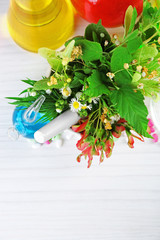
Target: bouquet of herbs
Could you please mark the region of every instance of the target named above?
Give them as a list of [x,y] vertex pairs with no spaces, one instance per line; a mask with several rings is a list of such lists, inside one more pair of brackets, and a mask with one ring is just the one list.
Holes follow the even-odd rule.
[[88,167],[90,166],[94,155],[99,155],[101,163],[105,156],[110,158],[114,144],[114,138],[119,138],[124,131],[128,137],[128,143],[129,147],[133,148],[134,138],[144,141],[144,137],[151,138],[150,131],[148,125],[148,111],[144,101],[144,96],[157,99],[160,89],[160,23],[160,11],[157,7],[153,7],[149,1],[144,1],[144,9],[142,15],[137,22],[137,10],[131,6],[127,9],[124,24],[124,36],[120,37],[115,33],[112,37],[101,24],[101,20],[96,24],[91,24],[86,28],[84,36],[75,37],[67,42],[63,51],[57,51],[45,48],[39,50],[40,55],[46,58],[51,67],[52,71],[50,77],[43,77],[40,81],[24,80],[30,87],[21,93],[28,93],[24,97],[10,98],[15,100],[14,104],[18,106],[29,107],[41,94],[45,95],[46,99],[39,111],[44,114],[40,121],[52,120],[68,109],[79,114],[81,119],[76,125],[72,126],[73,131],[81,133],[81,139],[77,142],[77,147],[81,152],[77,159],[79,162],[82,156],[88,157]]

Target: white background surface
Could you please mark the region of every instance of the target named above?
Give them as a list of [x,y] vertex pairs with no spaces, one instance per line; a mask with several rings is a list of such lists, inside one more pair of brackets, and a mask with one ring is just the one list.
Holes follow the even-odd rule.
[[[84,159],[80,164],[76,162],[76,157],[78,153],[75,146],[76,140],[66,141],[62,149],[56,149],[53,144],[44,146],[37,150],[32,148],[30,144],[21,138],[18,142],[12,142],[7,135],[7,130],[12,124],[12,112],[14,107],[7,104],[4,96],[16,96],[27,86],[19,80],[28,77],[34,79],[38,79],[45,74],[48,64],[40,56],[25,51],[18,47],[7,34],[6,29],[4,15],[8,7],[8,0],[0,0],[0,118],[0,240],[160,240],[160,144],[154,144],[149,141],[145,143],[136,142],[135,149],[131,150],[126,144],[121,143],[115,147],[112,157],[99,166],[97,158],[90,169],[86,169],[87,163]],[[85,21],[78,19],[75,35],[83,33],[86,23]]]

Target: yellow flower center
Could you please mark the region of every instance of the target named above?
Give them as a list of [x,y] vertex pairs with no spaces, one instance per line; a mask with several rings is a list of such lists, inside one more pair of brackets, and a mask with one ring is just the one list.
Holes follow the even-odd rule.
[[73,103],[73,107],[76,109],[78,109],[80,106],[79,102],[74,101],[76,102]]
[[87,109],[87,106],[82,106],[82,108],[83,110]]

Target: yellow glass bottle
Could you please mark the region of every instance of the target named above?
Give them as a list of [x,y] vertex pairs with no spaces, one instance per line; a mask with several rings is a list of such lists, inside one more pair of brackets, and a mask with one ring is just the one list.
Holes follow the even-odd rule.
[[11,35],[15,42],[25,49],[33,52],[37,52],[39,48],[44,47],[55,49],[63,45],[65,41],[69,38],[73,31],[74,23],[74,15],[72,7],[70,0],[10,0],[10,5],[8,13],[8,25],[9,31]]

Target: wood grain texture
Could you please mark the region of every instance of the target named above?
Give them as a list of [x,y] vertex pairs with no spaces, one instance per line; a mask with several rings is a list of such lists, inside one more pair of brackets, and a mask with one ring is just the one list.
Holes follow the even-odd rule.
[[[27,77],[38,79],[45,74],[48,65],[45,60],[35,54],[29,53],[17,46],[9,36],[6,30],[4,13],[8,10],[8,1],[4,0],[0,0],[0,95],[0,211],[0,240],[160,240],[160,144],[153,144],[149,141],[142,143],[136,142],[135,149],[131,150],[125,143],[125,138],[118,145],[117,141],[114,151],[113,156],[100,165],[97,158],[93,161],[93,166],[89,169],[86,168],[87,164],[84,159],[79,165],[76,161],[78,151],[75,146],[76,142],[76,137],[69,141],[65,141],[64,145],[61,149],[57,149],[54,145],[44,146],[38,149],[32,149],[30,144],[21,137],[18,142],[13,142],[8,138],[7,133],[8,128],[12,125],[12,116],[13,106],[8,105],[4,97],[9,96],[16,96],[26,86],[19,80]],[[77,18],[76,29],[75,35],[84,33],[84,29],[87,24],[84,20]]]

